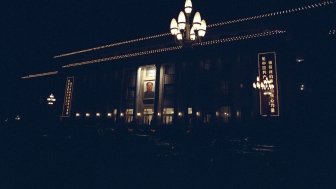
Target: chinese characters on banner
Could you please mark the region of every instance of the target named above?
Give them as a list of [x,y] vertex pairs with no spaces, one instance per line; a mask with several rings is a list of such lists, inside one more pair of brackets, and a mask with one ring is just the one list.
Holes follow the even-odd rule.
[[62,117],[69,117],[70,115],[71,103],[72,99],[73,87],[74,81],[74,77],[67,77],[65,90],[64,101],[62,115]]
[[274,52],[269,52],[265,53],[259,53],[258,56],[258,72],[260,80],[260,82],[263,82],[266,78],[274,85],[274,89],[268,89],[265,91],[260,91],[259,95],[260,99],[260,115],[263,116],[279,116],[279,106],[278,87],[277,78],[276,57],[276,53]]

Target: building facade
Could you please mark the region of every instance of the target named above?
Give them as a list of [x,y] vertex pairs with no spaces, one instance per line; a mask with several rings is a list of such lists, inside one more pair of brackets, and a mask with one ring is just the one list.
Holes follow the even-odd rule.
[[[179,124],[183,125],[247,123],[263,118],[277,120],[298,118],[307,104],[312,93],[314,65],[315,59],[334,60],[332,56],[324,54],[330,50],[334,39],[331,28],[331,22],[318,29],[306,30],[306,24],[292,26],[285,23],[291,18],[299,24],[306,19],[315,18],[313,22],[318,24],[326,19],[325,12],[334,11],[334,1],[325,1],[329,2],[313,8],[292,8],[276,14],[272,13],[210,25],[209,32],[203,42],[197,43],[191,47],[183,47],[175,43],[172,37],[166,34],[162,34],[150,37],[140,38],[129,42],[119,43],[58,55],[52,59],[59,65],[58,71],[48,72],[43,75],[30,75],[23,77],[35,99],[28,106],[35,106],[38,111],[45,112],[64,121],[93,124],[97,123],[153,125],[164,125]],[[263,80],[265,76],[273,81],[274,89],[266,91],[252,88],[257,76]],[[44,98],[50,93],[54,93],[57,99],[57,103],[52,109],[44,104]],[[310,111],[301,117],[310,115]],[[37,108],[36,101],[38,105],[44,108]],[[314,44],[323,44],[318,47]]]

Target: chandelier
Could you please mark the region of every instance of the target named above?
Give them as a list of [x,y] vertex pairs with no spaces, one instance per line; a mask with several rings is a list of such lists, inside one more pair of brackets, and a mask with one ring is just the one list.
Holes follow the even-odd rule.
[[195,42],[200,42],[202,37],[204,37],[206,32],[206,28],[207,28],[205,20],[202,20],[199,12],[195,12],[192,23],[190,22],[190,18],[192,10],[192,4],[191,0],[186,0],[185,2],[184,11],[179,12],[177,22],[175,18],[172,19],[170,25],[170,29],[171,33],[175,38],[175,39],[179,44],[184,45],[191,45]]
[[50,95],[47,99],[49,105],[53,105],[56,100],[53,94],[50,94]]
[[273,93],[271,92],[274,88],[273,80],[272,79],[270,80],[266,77],[264,78],[262,82],[261,82],[259,77],[257,77],[256,80],[257,81],[253,83],[253,88],[257,89],[264,92],[262,93],[265,95],[270,95]]

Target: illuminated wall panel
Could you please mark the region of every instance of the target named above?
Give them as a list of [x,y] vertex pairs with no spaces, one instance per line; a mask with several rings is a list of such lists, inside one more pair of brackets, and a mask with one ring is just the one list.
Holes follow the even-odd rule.
[[279,106],[278,85],[277,73],[276,62],[276,53],[274,52],[268,52],[264,53],[259,53],[258,56],[258,72],[260,80],[260,82],[263,82],[267,77],[269,81],[271,81],[274,86],[274,88],[273,89],[265,90],[260,90],[259,94],[260,102],[260,115],[263,116],[279,116]]
[[74,77],[67,77],[65,90],[64,101],[62,115],[61,117],[69,117],[70,115],[71,106],[73,90],[74,81]]

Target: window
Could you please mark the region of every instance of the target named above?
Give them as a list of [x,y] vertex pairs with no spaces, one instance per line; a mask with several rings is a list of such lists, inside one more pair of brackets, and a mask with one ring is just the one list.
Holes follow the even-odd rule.
[[127,99],[130,100],[135,98],[135,88],[133,87],[129,88],[128,87],[127,95]]
[[204,123],[210,123],[211,119],[211,114],[206,114],[206,116],[204,118]]
[[165,74],[170,75],[176,74],[175,73],[175,66],[173,65],[165,65]]
[[135,82],[136,78],[135,76],[131,76],[129,77],[128,78],[128,86],[135,86]]
[[144,124],[146,124],[150,125],[153,117],[153,109],[149,108],[150,109],[144,109]]
[[227,80],[222,80],[221,83],[221,90],[224,95],[228,95],[229,88],[229,84]]
[[133,120],[133,109],[126,109],[126,123],[131,123]]
[[209,71],[210,69],[211,64],[210,66],[210,60],[206,60],[204,61],[200,61],[200,65],[201,69],[206,70],[204,71]]
[[191,115],[192,113],[192,108],[190,107],[188,107],[188,114]]
[[171,97],[174,95],[175,89],[174,91],[174,86],[172,85],[165,85],[164,91],[164,95],[167,97]]
[[164,108],[163,113],[163,124],[168,125],[172,124],[174,111],[173,108]]
[[223,106],[222,108],[221,106],[220,112],[220,116],[223,118],[224,122],[228,122],[231,115],[230,107],[228,106]]

